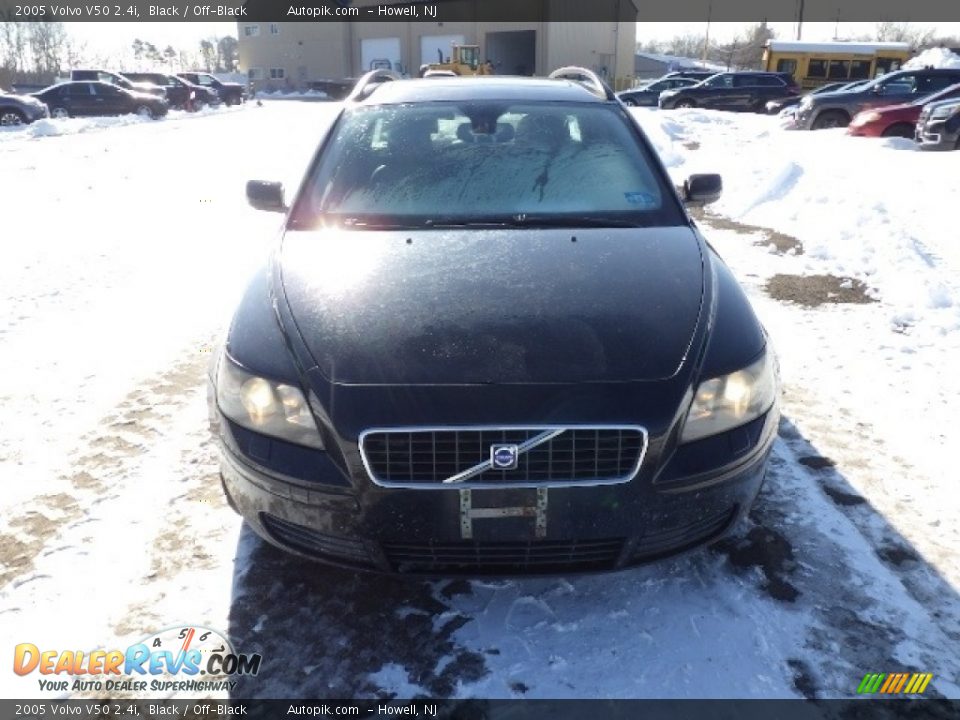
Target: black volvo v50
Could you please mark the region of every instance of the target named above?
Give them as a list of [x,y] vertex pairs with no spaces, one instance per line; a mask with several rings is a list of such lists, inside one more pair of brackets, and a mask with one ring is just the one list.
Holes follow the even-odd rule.
[[689,218],[683,203],[711,202],[721,192],[718,175],[692,175],[678,193],[638,123],[602,82],[588,71],[567,68],[547,78],[445,78],[393,80],[383,70],[363,78],[326,133],[289,208],[279,183],[251,181],[246,190],[254,207],[285,212],[283,233],[269,262],[250,284],[211,365],[211,415],[222,452],[222,480],[229,502],[263,539],[300,555],[351,568],[424,575],[559,573],[618,569],[689,549],[721,538],[747,512],[761,485],[778,422],[776,361],[766,335],[734,277]]

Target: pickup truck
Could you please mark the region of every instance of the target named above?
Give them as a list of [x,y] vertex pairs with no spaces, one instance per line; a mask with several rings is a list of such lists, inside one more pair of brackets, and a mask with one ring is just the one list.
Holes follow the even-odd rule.
[[199,86],[210,89],[216,93],[221,101],[227,105],[239,104],[245,101],[247,96],[245,87],[238,83],[222,82],[210,73],[202,72],[183,72],[176,74],[182,79]]

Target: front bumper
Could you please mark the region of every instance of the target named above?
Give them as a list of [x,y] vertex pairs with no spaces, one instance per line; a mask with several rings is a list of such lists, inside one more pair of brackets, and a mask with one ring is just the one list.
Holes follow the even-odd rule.
[[945,126],[947,121],[926,122],[917,125],[915,133],[915,139],[921,149],[926,150],[943,151],[956,149],[957,134],[948,132]]
[[811,106],[806,107],[798,106],[794,113],[794,128],[797,129],[808,130],[812,129],[813,120],[816,113],[814,108]]
[[[760,488],[779,419],[776,406],[764,416],[732,432],[680,447],[660,468],[646,467],[630,482],[608,486],[429,490],[385,488],[374,485],[361,470],[346,476],[338,465],[321,452],[314,482],[304,482],[254,462],[239,449],[234,426],[220,416],[217,424],[222,448],[221,477],[229,502],[264,540],[300,556],[351,569],[426,576],[560,574],[617,570],[679,553],[719,539],[727,533],[749,509]],[[710,462],[717,455],[725,459],[721,465]]]

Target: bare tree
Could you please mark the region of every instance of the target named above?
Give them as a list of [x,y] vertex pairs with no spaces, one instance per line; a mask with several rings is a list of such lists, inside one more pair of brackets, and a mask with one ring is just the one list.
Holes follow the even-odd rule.
[[914,47],[929,47],[935,35],[935,30],[921,30],[905,22],[880,22],[876,24],[875,39],[879,41],[905,42],[909,43]]
[[696,34],[687,34],[685,35],[675,36],[673,39],[663,44],[663,53],[680,57],[692,58],[696,59],[702,56],[703,48],[705,41],[705,36]]
[[44,74],[59,74],[62,63],[62,54],[66,41],[66,34],[63,23],[57,22],[30,23],[28,30],[28,35],[34,70]]
[[213,42],[208,39],[200,40],[200,51],[201,61],[205,71],[210,72],[215,71],[217,63],[216,50]]
[[217,39],[219,71],[226,72],[236,72],[238,67],[238,43],[237,38],[228,35]]

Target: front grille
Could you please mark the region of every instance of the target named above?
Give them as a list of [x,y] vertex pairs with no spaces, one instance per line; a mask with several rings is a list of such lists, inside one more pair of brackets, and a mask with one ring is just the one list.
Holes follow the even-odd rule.
[[723,512],[698,519],[669,529],[644,533],[634,550],[633,562],[647,561],[686,550],[706,542],[719,535],[728,525],[737,511],[737,507]]
[[346,561],[350,564],[368,566],[374,565],[364,543],[355,539],[323,533],[307,527],[289,522],[267,513],[261,513],[261,522],[270,535],[279,543],[308,555],[340,562]]
[[386,542],[381,545],[394,572],[418,574],[524,574],[613,570],[624,544],[624,539],[604,539],[599,540],[502,542],[438,542],[434,543]]
[[[544,484],[607,484],[629,481],[638,472],[646,447],[646,432],[640,427],[617,427],[408,429],[371,430],[361,436],[360,449],[365,465],[373,481],[386,486],[415,487],[451,487],[532,486]],[[490,461],[491,446],[506,444],[519,446],[552,430],[560,434],[518,454],[516,469],[494,470]],[[478,471],[461,482],[444,485],[444,480],[471,470]]]

